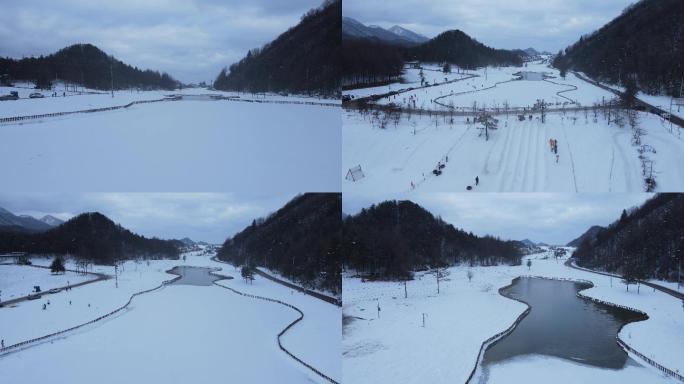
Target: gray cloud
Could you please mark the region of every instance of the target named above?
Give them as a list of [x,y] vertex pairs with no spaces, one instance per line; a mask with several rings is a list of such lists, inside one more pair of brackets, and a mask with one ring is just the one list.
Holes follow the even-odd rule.
[[[440,193],[411,196],[411,200],[458,228],[480,235],[493,235],[508,239],[521,240],[528,238],[553,244],[564,244],[580,235],[592,225],[607,225],[618,218],[622,210],[642,203],[652,195],[646,194],[550,194],[538,193],[524,194],[502,193],[482,194]],[[365,196],[352,196],[345,194],[343,200],[343,209],[347,214],[356,214],[363,208],[387,199],[406,199],[406,197],[383,196],[382,198]]]
[[321,0],[125,0],[103,2],[83,0],[33,0],[3,2],[0,18],[0,56],[19,57],[48,54],[73,43],[91,43],[129,64],[142,68],[165,71],[184,82],[213,81],[220,69],[242,58],[249,49],[262,46],[298,22],[303,13],[321,4]]
[[246,195],[211,193],[108,193],[60,194],[45,193],[27,194],[6,194],[0,194],[0,206],[16,214],[27,214],[39,218],[47,214],[66,220],[81,213],[97,211],[103,213],[114,221],[135,232],[149,237],[172,238],[190,237],[194,240],[221,243],[251,223],[253,219],[265,216],[277,210],[295,196],[287,195],[266,195],[254,194]]
[[344,0],[343,14],[368,24],[374,24],[387,27],[397,24],[431,37],[450,29],[460,29],[482,42],[497,48],[522,49],[532,46],[538,49],[556,52],[579,39],[581,35],[592,32],[619,15],[624,8],[635,0],[549,0],[541,1],[519,0],[432,0],[428,1],[414,0],[396,0],[390,3],[374,0]]

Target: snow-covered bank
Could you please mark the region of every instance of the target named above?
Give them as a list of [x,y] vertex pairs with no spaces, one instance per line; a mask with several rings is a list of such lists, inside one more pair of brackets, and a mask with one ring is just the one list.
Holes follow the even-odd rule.
[[[358,279],[345,277],[343,286],[344,316],[358,319],[348,321],[343,333],[343,369],[345,377],[356,383],[390,382],[419,383],[428,379],[435,383],[465,382],[474,365],[481,343],[491,336],[509,327],[518,315],[527,307],[523,304],[500,296],[496,289],[507,285],[517,276],[530,274],[551,277],[568,278],[593,281],[595,287],[581,292],[586,295],[648,312],[649,320],[629,324],[622,329],[620,337],[631,346],[670,369],[684,371],[684,364],[679,357],[684,355],[684,318],[681,302],[668,295],[643,287],[638,295],[634,286],[627,292],[623,284],[615,279],[569,268],[550,254],[531,255],[533,264],[530,270],[525,266],[459,267],[450,268],[449,280],[440,283],[441,294],[437,295],[435,278],[426,274],[407,284],[408,299],[404,299],[404,285],[396,282],[373,282],[363,283]],[[644,382],[643,378],[648,377],[648,382],[671,382],[645,363],[640,367],[629,367],[630,371],[639,370],[639,374],[621,375],[633,382]],[[466,275],[468,268],[475,273],[471,283]],[[422,313],[427,315],[425,328],[422,327]],[[570,375],[572,364],[562,364]],[[582,366],[580,370],[589,372],[595,369]],[[379,319],[377,313],[378,303],[381,309]]]
[[567,360],[546,356],[535,355],[517,358],[494,366],[489,370],[488,382],[493,383],[518,382],[570,384],[579,383],[594,383],[611,384],[659,382],[668,383],[677,383],[672,379],[665,376],[656,377],[652,371],[645,370],[636,365],[628,365],[620,370],[603,369],[590,367]]

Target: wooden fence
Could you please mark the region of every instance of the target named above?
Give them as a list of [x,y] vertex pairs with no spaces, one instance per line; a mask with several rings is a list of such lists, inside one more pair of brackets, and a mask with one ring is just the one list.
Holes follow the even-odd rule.
[[124,105],[109,107],[97,108],[84,110],[64,112],[59,112],[33,115],[10,117],[0,118],[0,123],[7,123],[32,120],[43,118],[65,116],[74,114],[91,113],[108,111],[128,108],[134,105],[140,104],[180,100],[180,97],[169,98],[150,100],[134,101]]
[[304,313],[298,308],[288,303],[279,300],[256,295],[244,293],[235,289],[219,284],[216,281],[212,284],[231,291],[239,295],[250,298],[276,303],[290,308],[296,311],[300,316],[292,322],[281,331],[277,336],[277,340],[279,348],[293,359],[306,367],[327,381],[334,384],[339,384],[339,383],[292,353],[288,349],[284,347],[281,341],[281,337],[290,329],[304,318]]
[[137,292],[131,295],[127,302],[122,306],[106,314],[89,321],[64,330],[58,331],[50,334],[20,342],[0,349],[0,357],[7,354],[29,347],[37,343],[45,341],[54,337],[59,336],[105,319],[120,312],[128,307],[136,296],[151,292],[159,289],[181,278],[183,276],[178,276],[171,279],[163,281],[159,286],[149,289]]

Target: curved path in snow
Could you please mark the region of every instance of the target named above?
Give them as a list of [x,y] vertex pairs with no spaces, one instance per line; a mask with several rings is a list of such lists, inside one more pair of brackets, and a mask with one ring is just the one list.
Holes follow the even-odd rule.
[[[281,337],[294,326],[304,319],[304,314],[302,310],[291,304],[279,300],[256,295],[248,294],[237,290],[233,288],[218,284],[218,280],[213,282],[214,285],[231,291],[236,294],[246,297],[252,298],[275,303],[288,307],[296,311],[300,316],[284,328],[277,336],[278,347],[296,361],[309,369],[324,379],[334,384],[339,384],[338,382],[323,373],[297,356],[282,345]],[[218,276],[223,276],[219,274],[215,274]]]

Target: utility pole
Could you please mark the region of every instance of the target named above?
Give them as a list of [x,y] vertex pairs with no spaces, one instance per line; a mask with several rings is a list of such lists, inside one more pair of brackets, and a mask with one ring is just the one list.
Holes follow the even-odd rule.
[[[110,69],[111,87],[111,94],[112,98],[114,97],[113,82],[113,62],[114,61],[110,61]],[[113,58],[111,59],[113,60]]]
[[405,296],[405,300],[407,297],[407,284],[405,280],[404,282],[404,286]]
[[118,264],[115,264],[114,268],[115,270],[115,287],[118,288]]

